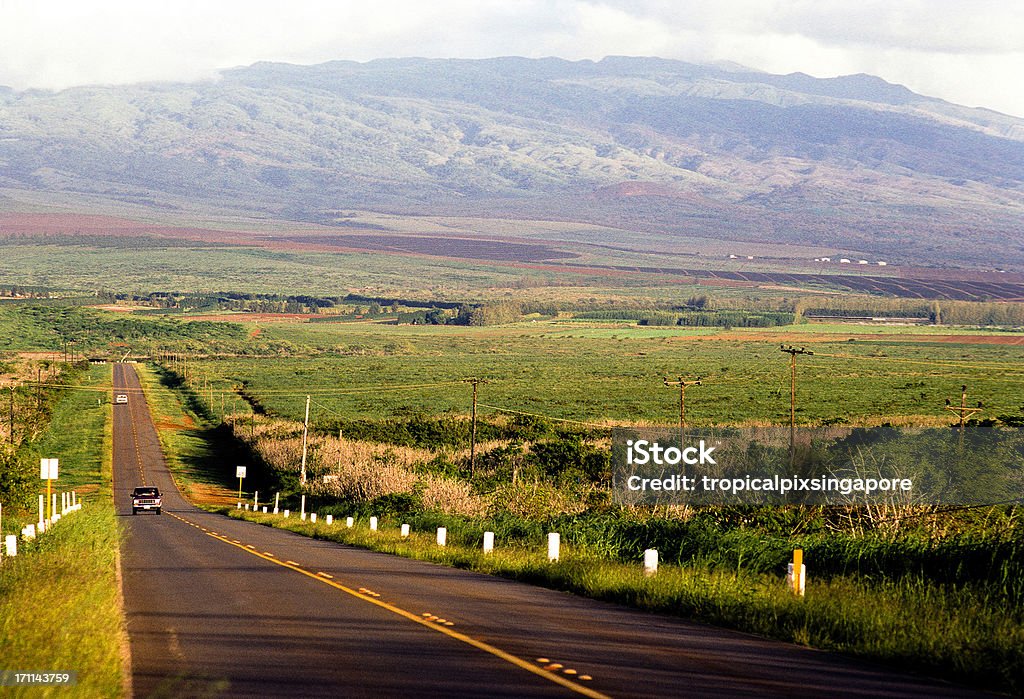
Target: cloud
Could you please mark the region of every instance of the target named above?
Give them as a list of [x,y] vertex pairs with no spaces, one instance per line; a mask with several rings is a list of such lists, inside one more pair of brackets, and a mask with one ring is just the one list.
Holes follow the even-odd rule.
[[985,0],[965,4],[962,0],[858,0],[722,0],[716,3],[693,0],[488,0],[339,2],[335,0],[230,0],[157,3],[132,1],[0,0],[0,85],[57,89],[85,83],[123,83],[158,80],[188,81],[213,78],[221,69],[267,60],[301,63],[408,56],[481,58],[502,55],[599,59],[607,55],[648,55],[692,61],[730,60],[771,72],[803,72],[822,77],[866,71],[927,94],[1024,115],[1024,87],[1014,71],[1021,63],[1020,37],[1024,35],[1024,4]]

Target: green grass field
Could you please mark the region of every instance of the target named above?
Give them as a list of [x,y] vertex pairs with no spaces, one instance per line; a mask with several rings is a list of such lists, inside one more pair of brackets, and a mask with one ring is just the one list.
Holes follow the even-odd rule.
[[314,396],[313,418],[377,419],[402,415],[468,414],[471,388],[459,382],[474,376],[489,380],[480,390],[481,414],[494,414],[497,408],[584,422],[673,424],[678,418],[678,392],[663,386],[663,377],[701,377],[703,384],[686,392],[687,420],[696,425],[743,423],[786,424],[789,414],[789,355],[779,351],[780,340],[805,346],[816,354],[798,359],[797,420],[801,424],[901,421],[940,422],[951,417],[944,407],[947,397],[959,402],[961,385],[967,384],[971,405],[983,400],[985,417],[1021,414],[1024,380],[1024,346],[967,343],[918,340],[916,327],[863,338],[857,325],[813,334],[805,326],[727,333],[709,329],[622,327],[570,324],[553,321],[489,328],[352,324],[262,324],[260,338],[311,349],[313,354],[304,357],[224,359],[190,362],[190,386],[218,409],[224,392],[227,412],[246,407],[234,398],[241,387],[267,410],[284,417],[301,418],[306,393]]

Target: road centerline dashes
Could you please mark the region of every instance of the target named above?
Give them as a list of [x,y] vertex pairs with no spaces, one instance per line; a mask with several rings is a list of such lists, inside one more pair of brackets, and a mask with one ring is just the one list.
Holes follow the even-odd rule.
[[[591,699],[611,699],[609,696],[579,684],[545,668],[540,667],[492,645],[452,629],[452,622],[433,615],[433,620],[412,613],[402,608],[379,599],[379,594],[364,588],[358,590],[347,587],[323,572],[310,572],[292,560],[284,561],[249,547],[239,541],[206,531],[206,535],[251,555],[306,576],[323,584],[328,585],[350,596],[381,608],[421,626],[483,651],[525,671]],[[193,524],[186,519],[177,515],[172,515],[177,519],[188,524]]]

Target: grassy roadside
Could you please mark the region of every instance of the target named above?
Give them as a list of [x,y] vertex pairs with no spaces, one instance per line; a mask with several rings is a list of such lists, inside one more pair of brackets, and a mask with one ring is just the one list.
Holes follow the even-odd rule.
[[1020,693],[1024,688],[1024,620],[969,588],[938,585],[921,580],[883,581],[838,577],[825,581],[811,580],[805,600],[794,597],[777,576],[696,566],[661,566],[656,576],[645,577],[640,566],[611,561],[563,546],[559,563],[548,563],[541,541],[535,549],[499,546],[493,553],[484,555],[478,545],[451,541],[443,548],[436,545],[434,532],[414,532],[405,540],[398,534],[399,522],[382,519],[380,530],[372,533],[364,523],[349,530],[341,523],[311,522],[226,508],[219,510],[229,516],[364,548],[505,577],[656,612],[680,616],[813,647],[840,652],[916,672],[984,688]]
[[197,504],[224,505],[235,502],[237,498],[230,487],[236,461],[241,464],[247,461],[231,458],[237,446],[226,430],[216,427],[204,412],[204,406],[188,403],[181,391],[173,390],[162,382],[161,374],[148,365],[139,364],[135,367],[148,402],[169,469],[177,485],[186,498]]
[[123,695],[123,650],[126,638],[118,577],[119,534],[110,489],[111,424],[109,403],[96,397],[109,395],[110,367],[93,367],[81,386],[102,391],[67,390],[54,412],[51,424],[35,445],[40,452],[61,459],[59,490],[77,489],[84,509],[62,519],[50,532],[33,542],[20,544],[18,557],[5,560],[0,568],[0,669],[18,671],[77,671],[79,683],[73,689],[50,687],[6,688],[5,696],[64,696],[113,697]]

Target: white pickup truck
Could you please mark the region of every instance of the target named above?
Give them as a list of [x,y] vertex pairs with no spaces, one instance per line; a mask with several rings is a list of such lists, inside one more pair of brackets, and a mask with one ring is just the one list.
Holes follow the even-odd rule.
[[161,514],[162,504],[162,497],[158,488],[154,486],[143,486],[134,488],[132,492],[132,514],[135,515],[141,510],[145,511],[154,510],[157,515]]

